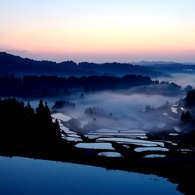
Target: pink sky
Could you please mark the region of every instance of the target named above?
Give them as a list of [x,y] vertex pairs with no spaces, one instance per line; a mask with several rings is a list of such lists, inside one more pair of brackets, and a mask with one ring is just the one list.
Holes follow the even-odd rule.
[[157,1],[151,0],[146,1],[142,0],[138,1],[124,0],[120,1],[114,0],[109,0],[105,1],[101,0],[92,2],[87,0],[79,1],[60,1],[42,0],[35,2],[27,2],[23,0],[16,1],[12,0],[2,1],[0,9],[1,14],[0,25],[0,51],[6,51],[13,54],[40,60],[46,59],[59,62],[61,61],[72,60],[76,62],[82,61],[105,62],[111,62],[115,61],[122,62],[129,62],[145,60],[151,61],[156,60],[183,62],[195,62],[195,1],[191,0],[181,0],[175,1],[161,0]]

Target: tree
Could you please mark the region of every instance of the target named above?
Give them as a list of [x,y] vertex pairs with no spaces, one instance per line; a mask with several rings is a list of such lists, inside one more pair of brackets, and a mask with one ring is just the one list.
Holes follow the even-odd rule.
[[189,111],[187,111],[185,117],[187,121],[191,119],[191,115]]
[[54,124],[54,128],[56,132],[56,136],[59,137],[61,137],[60,127],[59,123],[57,119],[55,119]]
[[152,111],[152,109],[150,105],[146,105],[146,109],[145,107],[146,112]]
[[60,126],[58,120],[53,121],[47,103],[40,100],[38,107],[37,106],[36,111],[31,107],[29,101],[25,107],[24,103],[19,101],[15,98],[7,98],[3,100],[0,99],[0,125],[1,123],[0,132],[0,145],[13,146],[23,145],[27,146],[33,146],[48,147],[53,146],[60,141],[61,135]]
[[187,121],[191,120],[191,115],[189,111],[186,112],[186,114],[183,110],[182,112],[181,119],[183,121]]
[[187,94],[188,91],[192,91],[193,89],[193,87],[191,85],[187,85],[184,89],[184,90]]

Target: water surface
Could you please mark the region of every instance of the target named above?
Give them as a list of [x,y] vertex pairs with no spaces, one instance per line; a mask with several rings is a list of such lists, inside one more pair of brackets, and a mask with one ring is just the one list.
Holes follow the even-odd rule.
[[0,157],[0,195],[18,195],[45,195],[43,194],[51,195],[56,194],[60,195],[64,194],[71,195],[88,194],[99,195],[97,194],[117,195],[121,194],[126,195],[142,195],[146,194],[149,195],[156,194],[161,195],[168,194],[177,195],[182,194],[176,190],[177,185],[171,183],[166,179],[151,175],[147,175],[115,170],[107,170],[103,168],[95,167],[91,166],[57,162],[52,161],[28,159],[28,158],[15,157],[11,158],[4,157]]

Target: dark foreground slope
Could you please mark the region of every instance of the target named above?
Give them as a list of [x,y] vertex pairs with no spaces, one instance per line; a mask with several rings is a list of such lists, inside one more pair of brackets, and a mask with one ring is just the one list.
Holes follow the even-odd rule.
[[[170,181],[179,184],[177,189],[186,194],[194,194],[195,192],[194,185],[195,187],[195,182],[193,179],[195,172],[195,155],[193,151],[187,154],[177,153],[170,153],[166,158],[148,158],[150,159],[136,157],[132,154],[127,155],[124,157],[114,157],[96,156],[97,152],[95,149],[91,150],[88,149],[76,148],[73,143],[68,142],[61,138],[61,132],[57,121],[53,122],[47,104],[44,104],[41,100],[36,110],[31,108],[30,104],[25,105],[14,98],[8,98],[0,101],[0,118],[1,122],[0,135],[0,155],[9,156],[20,156],[32,158],[45,159],[65,162],[69,162],[99,166],[109,169],[116,169],[134,172],[138,172],[148,174],[155,174],[159,176],[165,177],[170,179]],[[115,143],[113,142],[113,147],[120,147]]]

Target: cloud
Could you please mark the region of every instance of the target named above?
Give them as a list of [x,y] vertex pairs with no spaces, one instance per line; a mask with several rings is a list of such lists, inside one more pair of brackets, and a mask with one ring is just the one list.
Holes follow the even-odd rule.
[[30,51],[26,50],[9,49],[7,49],[0,47],[0,51],[10,53],[10,54],[19,56],[23,58],[29,58],[35,60],[42,60],[42,53],[31,53]]
[[5,52],[10,53],[29,53],[28,50],[15,50],[9,49],[11,50],[5,50]]

